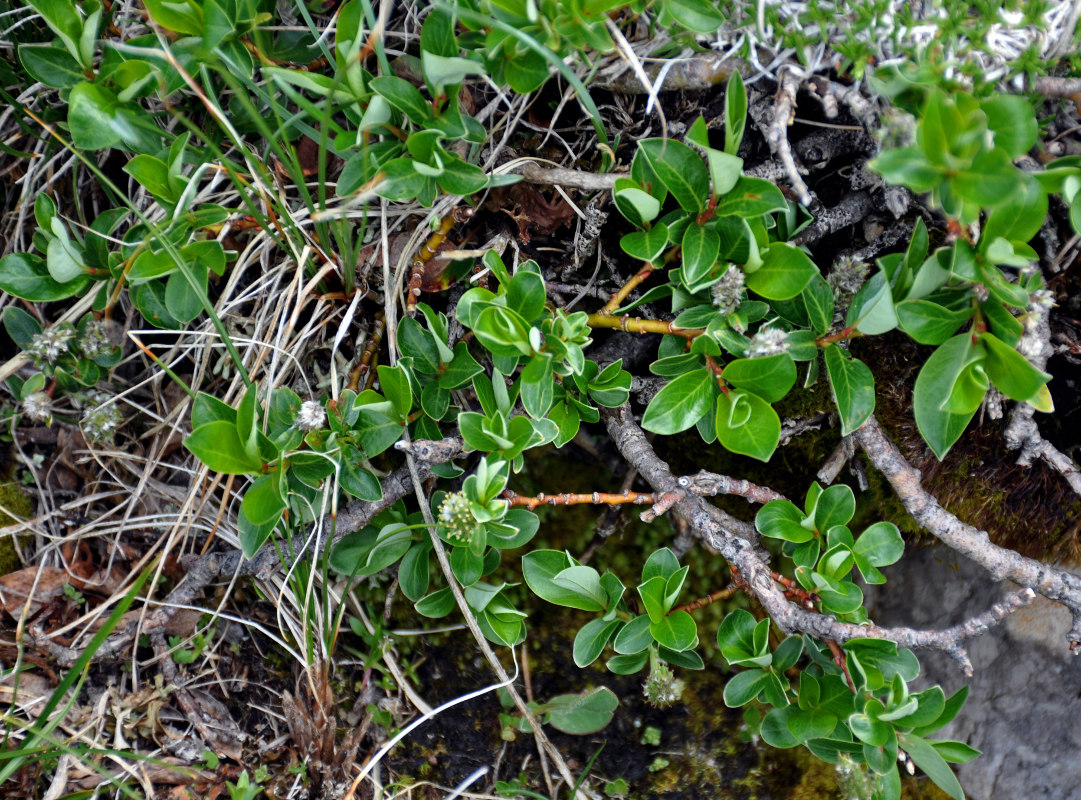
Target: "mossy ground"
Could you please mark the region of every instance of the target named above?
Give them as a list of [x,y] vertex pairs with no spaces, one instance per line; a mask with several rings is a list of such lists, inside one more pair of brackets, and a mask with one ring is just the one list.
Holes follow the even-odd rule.
[[[11,514],[26,518],[33,514],[33,505],[31,501],[16,483],[12,480],[14,472],[14,464],[9,459],[9,455],[6,449],[0,449],[0,527],[11,525],[16,521]],[[20,568],[22,564],[18,554],[13,535],[2,535],[0,539],[0,575],[8,574]]]
[[[923,486],[945,508],[965,522],[988,532],[993,542],[1029,557],[1076,562],[1081,555],[1081,501],[1056,472],[1039,460],[1028,468],[1017,465],[1017,452],[1005,449],[1003,431],[1009,418],[994,420],[981,411],[942,461],[937,459],[921,438],[912,415],[911,396],[915,375],[926,356],[925,350],[897,332],[859,343],[852,348],[875,370],[877,399],[876,415],[912,465],[921,472]],[[904,531],[914,533],[918,530],[884,480],[871,469],[867,470],[873,502],[883,518],[895,522]],[[1037,414],[1037,420],[1051,440],[1066,432],[1054,430],[1056,419]]]

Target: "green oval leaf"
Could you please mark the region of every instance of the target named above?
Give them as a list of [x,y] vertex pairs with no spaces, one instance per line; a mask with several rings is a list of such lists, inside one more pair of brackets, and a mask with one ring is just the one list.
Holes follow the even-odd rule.
[[623,624],[619,619],[607,620],[599,618],[590,621],[580,629],[574,640],[573,647],[573,656],[575,663],[579,668],[583,668],[591,664],[600,656],[615,630]]
[[831,344],[825,348],[824,355],[828,378],[842,425],[842,435],[847,436],[859,428],[872,414],[875,406],[874,379],[872,374],[865,364],[843,352],[837,345]]
[[747,455],[762,461],[769,461],[779,442],[781,427],[780,419],[770,404],[757,395],[739,389],[718,397],[715,421],[718,440],[727,449],[735,453]]
[[787,300],[798,296],[818,272],[816,267],[807,254],[800,249],[784,242],[774,242],[765,253],[762,265],[746,276],[746,286],[762,297],[771,300]]
[[653,170],[670,193],[684,210],[697,213],[703,210],[710,196],[709,173],[701,157],[690,146],[668,139],[654,138],[639,141],[639,150],[644,154]]
[[666,616],[658,622],[650,622],[650,633],[655,640],[662,645],[676,651],[683,651],[693,647],[697,640],[697,626],[693,619],[687,611],[679,610]]
[[948,340],[932,354],[922,368],[915,382],[913,397],[913,411],[919,431],[940,461],[964,431],[975,412],[955,414],[942,406],[950,397],[960,376],[973,357],[971,335],[961,334]]
[[0,259],[0,289],[13,296],[32,302],[51,302],[68,298],[81,293],[91,281],[90,277],[78,275],[74,279],[61,282],[52,277],[44,259],[33,253],[12,253]]
[[740,707],[755,699],[764,688],[769,676],[764,670],[750,669],[735,675],[726,683],[723,693],[724,704],[730,708]]
[[238,434],[236,424],[225,421],[213,421],[198,427],[184,441],[184,446],[210,469],[225,474],[244,474],[258,472],[262,466],[262,462],[249,456]]
[[724,369],[722,376],[725,381],[736,387],[750,390],[768,402],[776,402],[785,396],[795,383],[797,372],[793,359],[786,353],[765,357],[737,359],[729,363]]
[[710,369],[698,369],[675,378],[660,390],[649,404],[643,416],[642,427],[654,433],[669,435],[688,429],[709,411],[716,390],[714,377]]

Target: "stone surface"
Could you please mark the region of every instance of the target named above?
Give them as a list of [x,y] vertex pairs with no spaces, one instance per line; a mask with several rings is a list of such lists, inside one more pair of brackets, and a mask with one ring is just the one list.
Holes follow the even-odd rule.
[[[969,697],[958,718],[936,736],[962,740],[984,752],[982,756],[956,770],[970,800],[1060,800],[1079,796],[1081,781],[1081,723],[1081,659],[1070,655],[1064,639],[1069,627],[1069,614],[1059,606],[1038,596],[1034,602],[983,637],[968,644],[974,668]],[[968,560],[942,547],[911,552],[898,564],[885,570],[886,585],[866,588],[872,619],[883,625],[909,625],[919,628],[941,628],[960,622],[997,602],[1014,584],[990,582],[986,573]],[[967,682],[952,660],[936,652],[918,652],[924,672],[913,688],[939,683],[949,695]]]

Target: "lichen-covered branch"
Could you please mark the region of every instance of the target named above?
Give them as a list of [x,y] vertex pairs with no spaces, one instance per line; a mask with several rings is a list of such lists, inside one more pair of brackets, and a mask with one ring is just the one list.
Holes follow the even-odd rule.
[[[841,644],[852,639],[870,637],[892,640],[902,647],[941,650],[951,656],[968,676],[972,674],[972,666],[963,645],[965,640],[981,634],[1032,599],[1033,593],[1029,588],[1013,593],[984,613],[961,624],[942,630],[917,630],[903,627],[887,628],[843,623],[831,616],[800,608],[788,600],[775,581],[767,559],[754,540],[753,526],[739,522],[697,495],[688,491],[675,505],[675,509],[689,524],[701,541],[724,557],[736,570],[776,624],[787,633],[804,633]],[[672,492],[680,489],[680,483],[666,463],[659,458],[626,405],[605,413],[605,419],[610,436],[627,461],[659,492]]]
[[796,97],[803,74],[799,69],[789,65],[778,70],[778,90],[774,103],[774,111],[771,123],[765,132],[767,141],[775,155],[780,159],[785,169],[786,174],[802,205],[809,206],[813,199],[809,189],[797,169],[787,135],[787,130],[794,116],[796,103]]
[[758,486],[744,479],[737,479],[703,470],[694,475],[680,477],[677,482],[681,487],[695,494],[705,496],[715,496],[719,494],[737,495],[745,498],[752,502],[764,504],[774,500],[781,500],[786,499],[783,495],[767,487]]
[[1067,637],[1071,649],[1076,655],[1081,651],[1081,577],[993,544],[987,533],[963,522],[941,506],[921,485],[919,472],[910,466],[898,448],[892,443],[873,416],[855,435],[871,462],[887,479],[910,515],[923,527],[945,544],[985,568],[995,580],[1011,580],[1065,606],[1071,613],[1072,625]]

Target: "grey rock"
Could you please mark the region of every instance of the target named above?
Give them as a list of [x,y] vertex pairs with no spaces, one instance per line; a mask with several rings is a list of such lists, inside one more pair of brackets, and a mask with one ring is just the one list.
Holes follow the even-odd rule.
[[[1058,800],[1081,797],[1081,723],[1081,660],[1069,653],[1065,637],[1071,623],[1067,611],[1038,595],[1034,602],[1008,618],[1006,622],[968,645],[975,676],[967,680],[951,659],[937,652],[917,652],[924,670],[912,688],[920,689],[938,682],[948,695],[968,682],[970,695],[957,719],[935,736],[965,741],[984,755],[956,769],[967,796],[973,800]],[[1017,586],[1009,583],[993,583],[982,569],[947,548],[933,547],[910,553],[900,563],[886,570],[887,584],[866,589],[871,618],[881,625],[908,625],[918,628],[944,628],[984,611]]]

